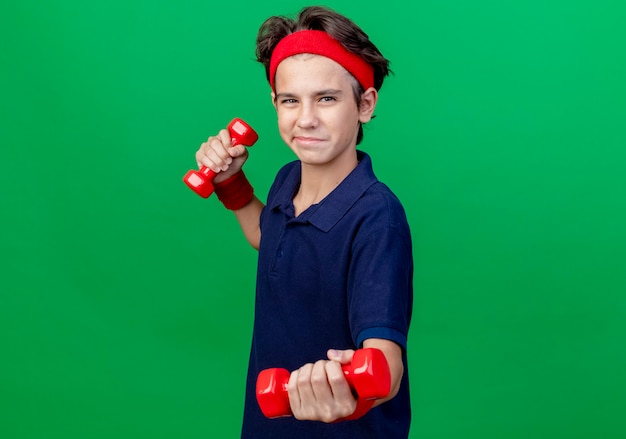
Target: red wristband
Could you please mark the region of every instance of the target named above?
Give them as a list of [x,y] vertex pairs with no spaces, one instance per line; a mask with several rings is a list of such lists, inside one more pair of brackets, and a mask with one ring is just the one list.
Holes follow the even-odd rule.
[[236,210],[240,209],[249,203],[252,199],[254,195],[253,188],[246,177],[242,170],[225,180],[214,185],[215,194],[228,210]]

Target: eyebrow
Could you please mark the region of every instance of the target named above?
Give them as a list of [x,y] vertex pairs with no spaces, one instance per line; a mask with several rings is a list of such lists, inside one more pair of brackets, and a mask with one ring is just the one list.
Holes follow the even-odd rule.
[[[313,93],[313,96],[317,97],[322,96],[335,96],[340,95],[344,92],[339,89],[323,89],[325,90],[320,90]],[[275,100],[297,98],[297,95],[292,93],[286,92],[288,93],[279,93],[275,95]]]

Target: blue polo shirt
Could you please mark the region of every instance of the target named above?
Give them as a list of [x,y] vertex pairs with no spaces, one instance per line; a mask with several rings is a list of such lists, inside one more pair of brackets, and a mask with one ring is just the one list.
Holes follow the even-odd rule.
[[[261,240],[259,252],[254,330],[249,366],[242,438],[381,438],[407,438],[409,429],[410,407],[406,358],[407,336],[411,317],[413,265],[410,231],[402,205],[389,188],[376,179],[369,155],[358,151],[359,164],[325,199],[295,217],[292,199],[300,186],[301,170],[300,161],[289,163],[280,170],[268,195],[268,201],[261,214]],[[262,415],[255,398],[256,377],[261,370],[272,367],[280,367],[293,370],[326,357],[327,349],[358,349],[367,338],[380,338],[392,340],[403,348],[405,368],[400,391],[394,399],[372,410],[359,420],[328,424],[312,421],[298,421],[293,418],[267,419]]]

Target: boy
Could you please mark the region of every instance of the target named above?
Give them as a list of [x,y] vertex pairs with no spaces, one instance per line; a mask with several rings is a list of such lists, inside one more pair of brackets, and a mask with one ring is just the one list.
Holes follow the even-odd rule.
[[[257,39],[256,59],[265,66],[281,137],[299,159],[281,168],[269,192],[266,206],[256,196],[241,169],[249,154],[244,146],[232,147],[229,134],[225,129],[202,144],[196,155],[198,164],[219,172],[214,181],[218,198],[234,213],[248,242],[259,251],[254,330],[249,366],[242,438],[407,438],[409,429],[410,409],[406,357],[406,341],[411,317],[413,262],[409,228],[400,201],[373,174],[370,157],[356,148],[363,136],[361,125],[371,120],[383,81],[389,72],[387,61],[359,27],[343,16],[323,7],[304,8],[296,19],[272,16],[261,26]],[[355,349],[373,347],[382,350],[389,364],[392,378],[392,393],[356,420],[341,420],[358,410],[357,403],[341,371],[341,364],[350,363]],[[260,370],[278,366],[293,371],[287,387],[293,418],[265,419],[255,399],[255,383]]]

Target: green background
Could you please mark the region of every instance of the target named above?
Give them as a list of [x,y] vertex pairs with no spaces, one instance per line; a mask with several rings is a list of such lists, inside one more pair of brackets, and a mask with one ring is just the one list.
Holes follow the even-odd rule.
[[[0,7],[0,136],[1,244],[0,289],[0,436],[4,438],[173,438],[238,437],[252,320],[256,255],[241,236],[234,220],[215,200],[196,197],[181,181],[200,143],[238,115],[251,123],[261,136],[246,167],[260,197],[264,198],[278,168],[293,157],[280,140],[262,67],[253,61],[256,29],[268,15],[296,13],[302,5],[291,0],[228,2],[71,1],[5,2]],[[626,64],[626,8],[622,1],[429,0],[420,2],[330,1],[325,3],[357,21],[390,60],[395,73],[382,88],[376,119],[366,127],[363,149],[372,154],[376,172],[402,199],[412,227],[416,267],[414,319],[409,340],[413,409],[412,438],[626,438]]]

